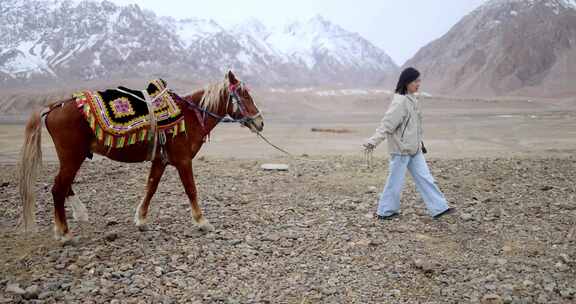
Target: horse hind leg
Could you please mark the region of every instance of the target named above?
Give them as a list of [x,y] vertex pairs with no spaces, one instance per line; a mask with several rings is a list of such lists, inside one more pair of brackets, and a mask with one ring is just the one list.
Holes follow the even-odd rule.
[[54,230],[56,239],[65,242],[71,241],[72,237],[67,222],[65,208],[65,202],[72,192],[71,186],[76,175],[84,160],[84,155],[73,153],[60,153],[63,151],[59,151],[60,167],[52,188],[52,193],[54,204]]
[[77,194],[75,194],[71,187],[68,195],[65,202],[69,202],[70,205],[72,210],[73,216],[76,221],[83,222],[88,222],[89,220],[88,210],[87,210],[86,206],[82,203]]
[[72,240],[72,236],[68,227],[64,205],[74,178],[74,177],[80,166],[75,167],[61,167],[52,188],[52,194],[54,202],[54,230],[56,239],[65,242]]
[[192,216],[196,223],[199,229],[204,232],[209,232],[214,230],[214,228],[203,215],[198,203],[197,194],[193,173],[192,166],[191,162],[187,162],[176,165],[181,181],[184,187],[188,197],[190,201],[192,212]]
[[64,205],[67,197],[71,195],[71,186],[76,175],[88,153],[90,142],[93,137],[91,129],[85,120],[74,102],[67,102],[50,112],[46,117],[45,122],[47,129],[51,136],[58,156],[60,167],[52,188],[52,194],[54,202],[54,229],[56,239],[66,242],[73,238],[68,227]]

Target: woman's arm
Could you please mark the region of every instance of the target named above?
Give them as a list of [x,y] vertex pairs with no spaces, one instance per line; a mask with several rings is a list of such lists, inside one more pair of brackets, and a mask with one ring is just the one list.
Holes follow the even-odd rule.
[[391,133],[399,126],[407,112],[405,104],[405,98],[394,98],[394,99],[386,113],[382,119],[380,125],[376,130],[373,136],[368,139],[367,143],[373,145],[374,147],[378,146],[381,142],[385,140],[386,134]]

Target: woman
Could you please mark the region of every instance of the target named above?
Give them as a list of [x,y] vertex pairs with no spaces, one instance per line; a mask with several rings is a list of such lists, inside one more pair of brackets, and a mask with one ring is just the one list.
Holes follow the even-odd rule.
[[422,140],[422,117],[420,103],[415,95],[420,85],[420,74],[416,69],[408,67],[401,74],[391,104],[374,135],[363,144],[364,149],[370,152],[378,146],[386,138],[390,155],[389,168],[389,175],[378,204],[377,217],[382,220],[390,219],[399,215],[401,190],[403,186],[406,169],[410,172],[431,216],[436,219],[444,215],[452,213],[456,210],[448,207],[446,200],[434,181],[424,158],[425,151]]

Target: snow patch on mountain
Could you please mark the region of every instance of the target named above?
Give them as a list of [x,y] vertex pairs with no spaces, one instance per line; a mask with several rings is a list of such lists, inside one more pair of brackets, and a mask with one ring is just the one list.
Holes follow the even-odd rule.
[[348,31],[320,16],[308,20],[292,22],[281,28],[268,28],[257,19],[251,18],[231,28],[224,28],[213,20],[194,18],[180,20],[170,17],[160,17],[135,5],[119,6],[111,2],[86,0],[79,2],[63,0],[2,0],[0,24],[0,63],[1,81],[6,81],[6,76],[15,79],[26,79],[33,76],[53,78],[72,77],[76,79],[93,79],[114,74],[136,76],[141,74],[186,72],[186,77],[197,78],[218,75],[227,68],[239,69],[252,80],[264,83],[280,83],[284,85],[359,82],[378,83],[396,73],[398,68],[386,53],[359,35]]

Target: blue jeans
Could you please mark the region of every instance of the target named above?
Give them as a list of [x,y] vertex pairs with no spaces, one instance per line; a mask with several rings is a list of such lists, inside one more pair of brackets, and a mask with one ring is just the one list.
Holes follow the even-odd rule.
[[388,216],[394,214],[399,213],[401,192],[404,184],[406,169],[410,171],[417,188],[421,195],[431,216],[437,215],[447,210],[448,206],[445,198],[435,183],[434,179],[431,174],[423,154],[420,152],[414,155],[404,155],[392,154],[389,163],[389,175],[385,186],[380,198],[378,206],[377,214],[383,216]]

